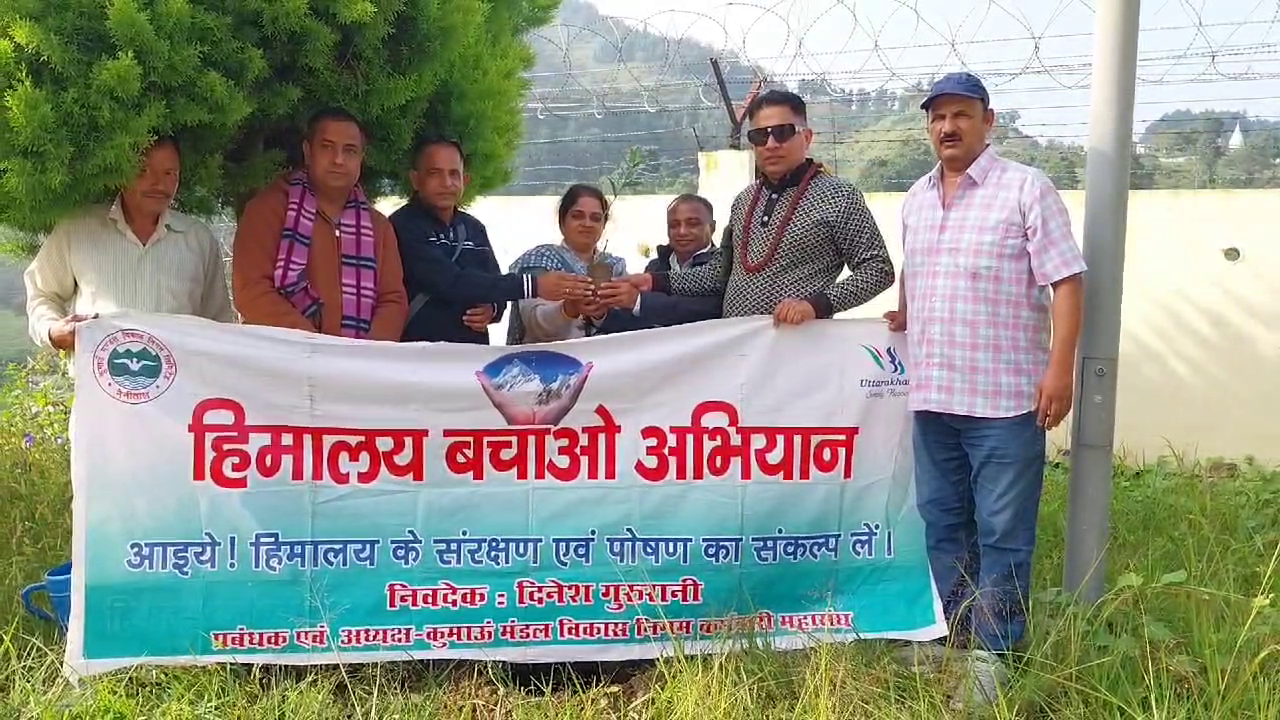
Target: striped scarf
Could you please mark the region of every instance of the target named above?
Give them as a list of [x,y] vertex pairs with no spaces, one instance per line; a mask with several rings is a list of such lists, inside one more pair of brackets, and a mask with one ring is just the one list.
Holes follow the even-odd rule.
[[[363,338],[369,333],[377,294],[377,268],[372,208],[362,188],[357,184],[353,189],[336,224],[341,256],[340,284],[342,296],[341,334],[346,337]],[[308,319],[319,326],[323,303],[313,290],[306,274],[314,227],[318,212],[316,195],[309,185],[305,171],[297,171],[287,176],[287,200],[284,224],[274,271],[274,281],[278,291]]]

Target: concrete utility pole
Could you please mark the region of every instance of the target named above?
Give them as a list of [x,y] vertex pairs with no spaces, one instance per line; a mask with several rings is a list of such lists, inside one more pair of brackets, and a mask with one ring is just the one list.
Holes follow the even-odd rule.
[[1076,401],[1071,430],[1071,468],[1064,587],[1085,602],[1096,602],[1104,593],[1112,482],[1118,358],[1121,324],[1121,309],[1138,45],[1140,0],[1099,0],[1095,6],[1096,18],[1089,141],[1087,151],[1085,188],[1084,255],[1088,268],[1085,278],[1084,318],[1077,367]]

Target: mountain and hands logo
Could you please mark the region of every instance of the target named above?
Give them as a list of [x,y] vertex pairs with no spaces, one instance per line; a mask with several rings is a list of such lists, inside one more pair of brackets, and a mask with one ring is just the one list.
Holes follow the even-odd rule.
[[557,425],[576,405],[593,367],[592,363],[583,363],[575,358],[559,352],[543,350],[528,350],[509,353],[494,360],[476,372],[476,376],[487,397],[509,425]]

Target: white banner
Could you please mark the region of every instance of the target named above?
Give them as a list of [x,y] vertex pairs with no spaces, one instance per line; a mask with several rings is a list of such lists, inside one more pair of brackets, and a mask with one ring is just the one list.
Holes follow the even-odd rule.
[[359,342],[292,331],[218,324],[191,318],[123,313],[88,323],[79,331],[73,431],[74,521],[73,593],[67,661],[75,673],[92,673],[139,663],[183,664],[213,662],[325,663],[432,658],[481,658],[526,662],[644,658],[674,651],[707,652],[746,632],[782,648],[864,637],[935,638],[945,633],[913,498],[907,360],[899,341],[880,321],[834,320],[776,329],[768,318],[735,319],[537,346],[509,347]]

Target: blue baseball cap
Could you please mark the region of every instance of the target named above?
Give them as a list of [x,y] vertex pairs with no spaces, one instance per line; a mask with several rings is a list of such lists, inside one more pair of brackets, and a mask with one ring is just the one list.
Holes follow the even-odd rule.
[[934,83],[928,95],[920,105],[920,109],[927,110],[934,100],[941,96],[952,95],[967,97],[977,99],[983,102],[984,107],[990,107],[990,98],[987,90],[981,80],[976,76],[967,72],[958,72],[945,75]]

